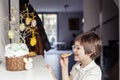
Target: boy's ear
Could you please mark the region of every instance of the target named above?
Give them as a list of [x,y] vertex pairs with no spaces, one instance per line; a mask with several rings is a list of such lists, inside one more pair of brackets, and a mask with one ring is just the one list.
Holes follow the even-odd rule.
[[93,54],[94,53],[89,53],[88,55],[90,58]]

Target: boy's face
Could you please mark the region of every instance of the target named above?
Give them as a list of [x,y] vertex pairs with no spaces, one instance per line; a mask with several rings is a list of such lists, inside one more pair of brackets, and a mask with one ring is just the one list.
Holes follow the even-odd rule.
[[74,45],[75,47],[73,51],[74,51],[74,60],[80,62],[85,62],[83,61],[87,62],[85,61],[90,59],[90,56],[87,54],[85,54],[85,51],[83,46],[79,44],[81,43],[77,41],[76,41]]

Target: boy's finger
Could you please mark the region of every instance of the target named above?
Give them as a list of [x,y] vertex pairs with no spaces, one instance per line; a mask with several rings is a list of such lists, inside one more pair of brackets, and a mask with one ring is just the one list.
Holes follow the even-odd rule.
[[64,53],[66,54],[62,54],[61,57],[66,58],[64,57],[68,57],[72,55],[71,53]]

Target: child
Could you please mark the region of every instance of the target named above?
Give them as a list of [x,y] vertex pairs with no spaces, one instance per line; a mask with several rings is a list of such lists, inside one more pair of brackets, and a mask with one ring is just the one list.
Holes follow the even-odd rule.
[[[64,55],[66,54],[61,55],[60,63],[61,63],[62,76],[62,80],[101,80],[102,75],[100,67],[96,64],[94,60],[100,55],[102,47],[102,42],[99,36],[92,32],[88,32],[84,33],[80,35],[77,36],[74,42],[74,60],[78,62],[73,66],[69,77],[68,68],[68,57],[63,57],[63,55]],[[52,70],[51,72],[53,73]],[[56,80],[55,76],[54,77]]]

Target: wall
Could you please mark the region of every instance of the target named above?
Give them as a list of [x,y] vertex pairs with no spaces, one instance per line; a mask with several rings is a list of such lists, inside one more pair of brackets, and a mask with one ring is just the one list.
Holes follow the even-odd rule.
[[[13,29],[17,28],[18,30],[19,24],[19,0],[10,0],[10,9],[12,9],[13,7],[14,11],[14,15],[16,19],[16,20],[18,23],[14,25],[11,25],[11,29]],[[15,33],[15,37],[12,39],[12,43],[19,42],[19,35],[18,37],[19,33]],[[12,15],[12,10],[10,10],[11,12]],[[16,4],[17,4],[17,5],[16,6]]]
[[9,11],[8,0],[0,0],[0,12],[1,10],[0,15],[0,60],[3,60],[4,62],[4,56],[3,58],[4,54],[5,51],[3,50],[5,49],[5,45],[9,42],[9,39],[7,37],[7,31],[9,27],[8,19],[9,21],[8,16],[9,18]]
[[[9,44],[10,41],[9,41],[7,33],[9,29],[10,25],[9,24],[9,7],[10,9],[9,5],[9,1],[7,0],[0,0],[0,11],[1,9],[0,16],[0,60],[4,61],[5,60],[3,56],[4,56],[4,51],[5,53],[4,49],[5,51],[5,45]],[[18,0],[13,1],[15,0],[10,0],[11,2],[10,3],[11,7],[15,7],[13,8],[18,9],[20,8],[17,6],[20,6],[15,4],[20,3],[18,1]],[[19,13],[18,15],[19,11],[19,9],[15,16],[19,16]],[[18,27],[18,26],[19,25],[15,26]]]
[[[102,42],[106,45],[108,45],[108,40],[118,40],[119,35],[118,32],[119,34],[118,25],[119,27],[118,22],[118,18],[115,19],[104,25],[103,26],[102,33],[103,31],[103,38],[104,42]],[[119,14],[118,13],[117,7],[114,2],[113,0],[103,0],[103,22]]]
[[100,9],[99,4],[99,0],[91,0],[93,1],[89,0],[84,0],[83,3],[83,10],[85,22],[84,25],[84,32],[88,31],[92,28],[97,26],[99,23],[99,9],[100,11],[99,7]]
[[[83,13],[81,12],[77,13],[79,12],[75,13],[76,12],[72,13],[68,13],[62,12],[60,13],[58,13],[58,41],[62,42],[66,42],[68,46],[71,46],[70,43],[74,38],[72,35],[72,33],[75,33],[76,35],[82,32],[83,31],[83,27],[82,23]],[[69,18],[79,18],[80,24],[80,29],[78,30],[72,30],[74,31],[69,30],[69,20],[68,22]]]
[[119,6],[119,0],[114,0],[114,1],[117,6],[118,8]]
[[[84,10],[83,10],[85,21],[84,26],[84,30],[85,32],[91,30],[91,28],[93,28],[99,25],[99,20],[100,4],[100,0],[91,0],[93,1],[88,0],[84,0],[83,4],[84,6]],[[116,19],[113,20],[104,25],[103,26],[101,31],[102,31],[103,44],[106,45],[108,45],[108,41],[111,40],[118,40],[118,31],[119,33],[118,28],[118,20]],[[102,10],[103,16],[103,22],[104,22],[117,15],[118,13],[118,11],[116,7],[114,2],[112,1],[114,0],[102,0],[103,2]],[[100,34],[100,28],[98,28],[96,32],[96,33]]]

